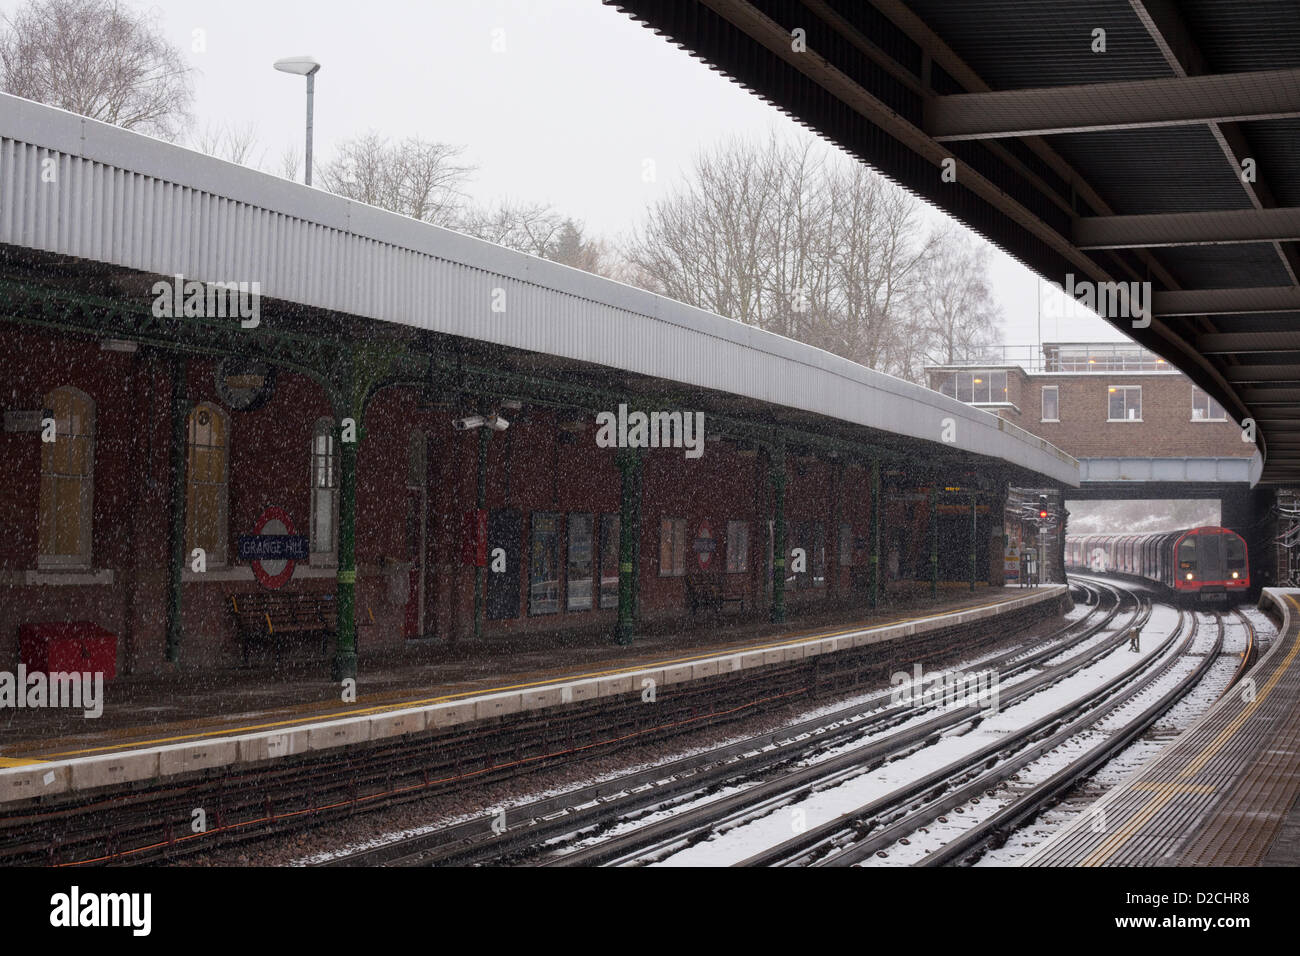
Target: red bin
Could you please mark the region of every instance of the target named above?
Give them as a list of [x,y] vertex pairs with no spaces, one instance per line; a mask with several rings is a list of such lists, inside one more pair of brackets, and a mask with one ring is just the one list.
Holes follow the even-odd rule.
[[117,635],[92,622],[61,622],[51,623],[26,624],[19,627],[20,660],[29,672],[62,673],[101,672],[106,680],[116,677]]

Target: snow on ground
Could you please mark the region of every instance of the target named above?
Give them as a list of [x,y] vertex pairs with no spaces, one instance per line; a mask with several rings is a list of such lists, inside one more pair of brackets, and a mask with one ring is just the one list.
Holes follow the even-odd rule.
[[[743,741],[752,735],[741,732],[722,738],[707,745],[681,749],[664,758],[610,770],[606,773],[594,775],[578,784],[525,792],[507,803],[508,807],[522,805],[659,766]],[[431,832],[477,818],[496,815],[499,807],[486,814],[480,809],[475,812],[443,817],[426,825],[389,831],[371,839],[346,844],[294,859],[293,865],[311,865]],[[823,717],[851,707],[861,706],[880,695],[885,688],[876,687],[845,698],[837,698],[803,711],[789,720],[792,725]],[[949,665],[948,669],[972,672],[985,662],[1006,652],[1006,647],[991,650]],[[1065,617],[1067,621],[1077,620],[1087,614],[1088,607],[1079,604]],[[1025,654],[1046,646],[1047,640],[1039,640],[1023,649]],[[863,716],[876,713],[887,708],[879,706],[862,711]],[[653,821],[654,817],[638,818],[641,823]],[[854,721],[843,721],[830,726],[844,726]]]
[[[1228,616],[1223,652],[1200,682],[1181,700],[1168,711],[1147,734],[1119,753],[1082,784],[1078,792],[1040,815],[1033,823],[1014,833],[1004,846],[988,852],[977,862],[977,866],[1000,866],[1013,865],[1088,810],[1101,796],[1140,770],[1172,740],[1192,726],[1221,695],[1240,663],[1238,656],[1245,646],[1245,630]],[[1260,638],[1270,638],[1274,632],[1271,622],[1260,614],[1251,618]],[[1207,632],[1213,634],[1214,628],[1202,627],[1198,640]],[[1102,726],[1112,725],[1120,717],[1111,717]]]
[[925,747],[863,774],[726,831],[658,861],[656,865],[679,866],[707,866],[728,865],[741,861],[759,850],[787,840],[796,834],[796,826],[810,829],[864,805],[1005,736],[1077,698],[1127,669],[1138,659],[1151,659],[1158,644],[1173,632],[1179,620],[1176,609],[1155,607],[1143,635],[1143,655],[1135,656],[1123,645],[1079,672],[972,727],[969,723],[952,731],[931,746]]

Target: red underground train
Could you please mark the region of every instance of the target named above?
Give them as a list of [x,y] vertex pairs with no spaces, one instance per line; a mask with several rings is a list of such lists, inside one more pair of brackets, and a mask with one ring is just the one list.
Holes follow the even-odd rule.
[[1250,585],[1248,550],[1243,537],[1228,529],[1212,525],[1167,533],[1067,536],[1065,544],[1065,564],[1067,569],[1137,577],[1191,601],[1228,601],[1245,593]]

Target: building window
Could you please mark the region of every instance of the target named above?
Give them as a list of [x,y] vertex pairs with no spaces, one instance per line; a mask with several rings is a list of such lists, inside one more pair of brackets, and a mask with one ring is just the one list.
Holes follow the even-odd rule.
[[744,573],[749,571],[749,522],[732,520],[727,522],[726,559],[726,572],[731,573]]
[[[789,539],[787,543],[787,567],[792,570],[796,589],[801,590],[826,586],[826,540],[825,527],[820,523],[805,521],[795,521],[790,524]],[[802,570],[795,570],[793,553],[796,549],[802,550],[804,557]]]
[[529,590],[529,614],[537,615],[558,613],[560,584],[559,575],[559,513],[534,512],[531,519]]
[[196,547],[204,550],[208,566],[227,564],[228,520],[228,466],[229,434],[228,419],[221,409],[208,403],[201,403],[192,410],[188,419],[187,489],[186,514],[186,550],[191,553]]
[[1141,386],[1109,386],[1108,391],[1108,421],[1142,421],[1141,394]]
[[311,563],[329,565],[337,562],[338,466],[332,420],[324,418],[317,421],[314,427],[310,451],[310,470],[311,492],[309,534],[311,553]]
[[620,558],[620,517],[616,515],[602,515],[600,522],[600,540],[599,559],[600,591],[599,604],[601,608],[617,608],[619,600]]
[[1005,370],[999,371],[974,370],[949,373],[939,379],[939,390],[944,394],[969,404],[1007,403],[1008,399],[1007,374]]
[[680,576],[685,574],[684,544],[685,540],[685,519],[661,518],[659,572],[659,576]]
[[1042,411],[1041,420],[1045,422],[1059,422],[1059,386],[1043,386],[1042,391]]
[[853,551],[852,528],[850,524],[844,523],[839,525],[839,538],[838,542],[839,564],[846,567],[853,565]]
[[565,607],[570,611],[593,609],[593,541],[594,515],[587,513],[575,513],[568,516],[567,525],[568,549],[566,587],[567,602]]
[[1227,417],[1224,408],[1199,387],[1193,386],[1192,414],[1191,421],[1226,421]]
[[41,443],[41,471],[38,567],[90,568],[92,558],[93,474],[94,459],[95,405],[89,396],[75,388],[62,387],[45,396],[45,403],[55,421],[55,441]]

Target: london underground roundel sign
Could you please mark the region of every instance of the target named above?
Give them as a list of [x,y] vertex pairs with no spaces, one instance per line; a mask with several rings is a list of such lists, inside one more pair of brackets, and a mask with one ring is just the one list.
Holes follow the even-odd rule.
[[308,559],[308,543],[306,537],[297,535],[291,519],[287,512],[278,506],[268,506],[257,521],[252,534],[241,536],[239,542],[239,558],[250,561],[255,578],[266,588],[277,589],[285,585],[292,577],[297,561]]

